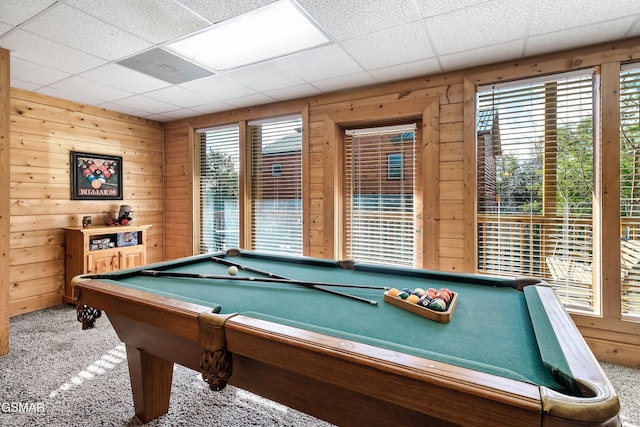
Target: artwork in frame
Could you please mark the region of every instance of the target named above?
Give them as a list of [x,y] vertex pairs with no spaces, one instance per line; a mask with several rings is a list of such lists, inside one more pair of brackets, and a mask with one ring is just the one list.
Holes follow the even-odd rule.
[[71,151],[71,200],[123,200],[122,172],[122,157],[106,155],[86,153]]

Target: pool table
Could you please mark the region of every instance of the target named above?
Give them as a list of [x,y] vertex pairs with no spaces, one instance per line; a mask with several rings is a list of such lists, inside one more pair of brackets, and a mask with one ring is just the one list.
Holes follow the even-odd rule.
[[[462,274],[304,257],[283,256],[235,249],[226,252],[196,256],[100,275],[86,275],[73,278],[77,299],[78,319],[89,329],[104,310],[126,348],[136,415],[146,423],[168,411],[174,362],[201,372],[211,388],[218,391],[229,383],[338,425],[469,425],[620,426],[618,396],[551,287],[535,279]],[[407,288],[448,288],[457,295],[457,304],[448,321],[435,321],[384,301],[384,287]],[[241,266],[236,275],[229,275],[229,263]]]

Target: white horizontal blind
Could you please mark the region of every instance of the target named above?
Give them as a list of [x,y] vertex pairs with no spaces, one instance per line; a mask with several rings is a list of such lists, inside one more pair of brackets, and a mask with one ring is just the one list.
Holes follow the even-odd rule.
[[239,132],[238,125],[216,128],[199,131],[200,141],[200,253],[210,253],[239,247],[239,212],[238,208],[239,198]]
[[354,260],[375,263],[415,266],[415,223],[414,200],[415,178],[415,124],[382,128],[347,131],[345,138],[345,244],[346,256]]
[[630,64],[622,69],[620,84],[621,136],[620,145],[620,211],[622,232],[621,241],[621,269],[622,291],[621,295],[622,315],[640,317],[640,64]]
[[252,150],[251,157],[251,191],[252,245],[253,249],[271,252],[302,255],[302,238],[302,118],[298,117],[252,123],[248,123]]
[[593,285],[592,228],[593,158],[592,77],[589,69],[581,75],[552,76],[543,81],[521,82],[502,87],[484,87],[479,91],[477,108],[478,180],[478,227],[479,271],[493,274],[530,275],[544,278],[552,285],[565,306],[590,312],[596,310],[598,296]]

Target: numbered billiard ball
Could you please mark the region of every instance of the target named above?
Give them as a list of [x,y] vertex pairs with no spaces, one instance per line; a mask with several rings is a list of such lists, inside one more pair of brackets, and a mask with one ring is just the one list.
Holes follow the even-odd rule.
[[442,312],[446,311],[447,305],[445,301],[440,298],[434,298],[430,303],[428,307],[430,309],[436,311]]

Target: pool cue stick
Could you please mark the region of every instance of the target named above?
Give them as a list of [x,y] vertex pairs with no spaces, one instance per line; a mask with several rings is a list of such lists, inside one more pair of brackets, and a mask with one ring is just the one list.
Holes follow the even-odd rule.
[[275,279],[279,279],[283,281],[296,281],[310,283],[317,286],[338,287],[351,288],[372,289],[389,290],[390,287],[379,286],[375,285],[366,285],[346,284],[304,281],[290,278],[266,271],[244,265],[220,258],[213,256],[210,260],[228,266],[234,266],[241,270],[248,272],[264,275]]
[[141,270],[139,274],[147,276],[160,277],[194,278],[216,280],[227,280],[260,282],[281,283],[291,284],[305,287],[348,298],[367,303],[371,305],[377,305],[377,301],[368,299],[353,295],[329,289],[318,287],[311,282],[305,282],[266,277],[259,277],[216,275],[209,274],[189,273],[154,270]]

